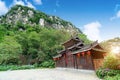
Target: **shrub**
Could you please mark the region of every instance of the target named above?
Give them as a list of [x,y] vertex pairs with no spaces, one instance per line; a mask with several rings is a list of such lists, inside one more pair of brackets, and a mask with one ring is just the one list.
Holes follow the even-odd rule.
[[49,68],[54,68],[55,66],[55,64],[53,60],[48,60],[50,61],[45,61],[40,64],[40,67]]
[[103,65],[104,68],[114,69],[118,69],[118,65],[120,65],[120,63],[119,59],[112,55],[108,55],[105,59]]
[[39,67],[39,65],[40,64],[36,63],[33,65],[35,68]]
[[109,77],[113,77],[119,74],[120,74],[120,70],[113,70],[106,68],[108,69],[99,69],[96,71],[96,75],[100,78],[103,79],[101,78]]
[[19,63],[19,59],[17,58],[10,58],[8,59],[3,63],[9,65],[14,65]]
[[120,80],[120,74],[115,75],[117,76],[112,77],[108,76],[104,78],[106,79],[103,80]]
[[27,69],[31,69],[36,68],[34,66],[30,65],[24,65],[20,66],[16,65],[0,65],[0,71],[12,70],[16,70]]
[[99,69],[96,71],[96,75],[100,78],[102,79],[103,78],[106,76],[109,69]]

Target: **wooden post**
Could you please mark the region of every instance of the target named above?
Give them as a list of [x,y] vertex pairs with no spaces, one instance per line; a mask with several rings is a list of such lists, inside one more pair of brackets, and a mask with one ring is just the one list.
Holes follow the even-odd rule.
[[65,60],[65,67],[67,67],[67,57],[65,52],[64,56]]
[[78,64],[77,59],[77,55],[75,55],[76,67],[77,70],[78,68]]
[[93,58],[92,54],[91,52],[91,57],[90,55],[91,59],[93,70],[95,70]]

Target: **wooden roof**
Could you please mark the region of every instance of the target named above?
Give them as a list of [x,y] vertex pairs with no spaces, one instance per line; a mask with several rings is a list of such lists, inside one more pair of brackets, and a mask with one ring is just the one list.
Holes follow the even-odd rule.
[[102,52],[106,52],[102,49],[95,48],[95,46],[99,45],[98,42],[99,41],[96,41],[91,44],[85,45],[80,49],[76,51],[72,52],[72,54],[76,54],[80,52],[84,52],[92,49],[93,50]]
[[[98,44],[98,41],[96,41],[90,44],[84,45],[84,44],[82,40],[81,40],[77,37],[73,37],[73,38],[69,40],[62,44],[65,44],[72,40],[78,41],[78,43],[76,44],[74,44],[66,49],[60,51],[59,54],[59,55],[52,57],[55,58],[63,56],[61,55],[65,53],[66,53],[67,50],[70,50],[74,48],[75,48],[79,49],[75,51],[70,54],[76,54],[82,52],[89,51],[87,50],[92,50],[101,52],[105,52],[103,48]],[[101,48],[95,47],[99,45],[99,46]],[[82,43],[83,45],[81,45]]]
[[106,51],[96,48],[94,48],[91,50],[102,52],[106,52]]
[[72,38],[61,44],[64,45],[67,43],[71,42],[73,39],[73,41],[82,42],[83,44],[83,42],[80,38],[76,37],[72,37]]
[[76,47],[77,48],[82,48],[82,47],[84,44],[81,46],[79,46],[83,43],[82,42],[78,42],[80,43],[75,44],[72,46],[68,48],[68,50],[72,49]]

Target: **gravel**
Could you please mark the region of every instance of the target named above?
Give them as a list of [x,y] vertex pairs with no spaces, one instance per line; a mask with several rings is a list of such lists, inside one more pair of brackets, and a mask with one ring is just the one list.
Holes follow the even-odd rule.
[[64,68],[57,68],[53,69],[35,69],[23,70],[7,71],[1,71],[0,74],[0,80],[99,80],[95,74],[95,73],[94,71],[86,70],[69,69]]

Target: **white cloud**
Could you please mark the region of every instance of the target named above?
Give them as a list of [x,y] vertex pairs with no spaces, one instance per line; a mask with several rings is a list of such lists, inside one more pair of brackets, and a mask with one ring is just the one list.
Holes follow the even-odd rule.
[[120,4],[116,4],[115,7],[115,9],[114,9],[116,13],[115,14],[115,15],[110,18],[111,21],[116,19],[120,18]]
[[116,19],[120,18],[120,10],[118,11],[117,11],[116,15],[110,18],[111,21],[115,19]]
[[19,5],[28,6],[28,7],[36,9],[35,6],[34,6],[27,0],[25,0],[25,2],[22,0],[14,0],[12,5],[10,6]]
[[13,3],[13,5],[21,5],[25,6],[25,3],[21,0],[14,0]]
[[0,0],[0,15],[3,15],[8,12],[8,9],[5,3],[5,2]]
[[116,15],[117,18],[120,18],[120,10],[119,10]]
[[[34,5],[30,2],[27,0],[13,0],[13,3],[8,7],[6,6],[5,1],[0,0],[0,15],[3,15],[8,12],[9,8],[15,5],[19,5],[28,6],[28,7],[36,9]],[[42,4],[41,0],[34,0],[33,1],[37,3],[35,4]]]
[[32,8],[37,9],[29,2],[27,2],[27,6]]
[[32,0],[36,3],[34,4],[41,5],[42,5],[42,1],[40,0]]
[[90,40],[95,40],[93,41],[97,40],[101,41],[100,32],[99,27],[100,29],[101,25],[97,20],[96,22],[94,22],[84,25],[84,30],[83,31],[87,36]]

